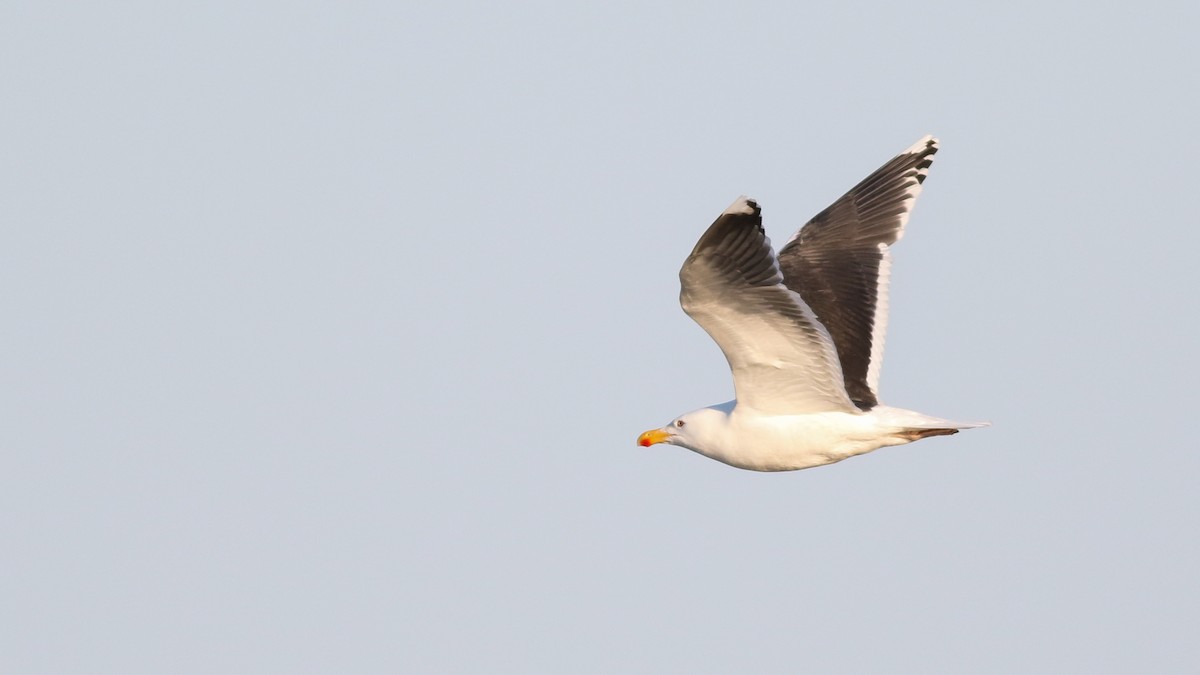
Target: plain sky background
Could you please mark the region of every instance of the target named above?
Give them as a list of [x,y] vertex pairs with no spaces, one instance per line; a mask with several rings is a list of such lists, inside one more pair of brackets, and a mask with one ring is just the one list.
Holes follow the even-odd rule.
[[[1200,668],[1196,315],[1200,3],[1025,3],[394,3],[5,2],[0,9],[0,376],[0,671],[7,673],[591,673],[646,672],[1047,673],[1194,672]],[[677,307],[677,269],[704,228],[740,193],[758,198],[777,244],[870,171],[928,132],[943,142],[905,238],[896,248],[883,398],[892,405],[995,425],[791,474],[741,472],[676,447],[635,447],[636,434],[733,392],[721,352]]]

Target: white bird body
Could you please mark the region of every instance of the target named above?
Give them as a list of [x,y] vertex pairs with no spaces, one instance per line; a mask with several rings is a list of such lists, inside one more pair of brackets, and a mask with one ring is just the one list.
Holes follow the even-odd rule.
[[787,415],[765,415],[732,402],[691,412],[679,418],[688,420],[680,432],[690,427],[704,429],[702,434],[690,433],[678,443],[702,455],[741,469],[772,472],[804,469],[833,463],[887,446],[903,445],[928,435],[949,434],[946,430],[978,427],[984,423],[962,423],[930,417],[913,411],[880,405],[865,413],[833,411]]
[[877,395],[888,309],[889,247],[899,239],[937,148],[937,139],[926,137],[878,169],[800,229],[776,256],[762,227],[760,206],[745,196],[735,201],[705,232],[680,270],[682,308],[713,338],[727,358],[734,380],[736,400],[683,414],[664,427],[641,434],[639,444],[673,443],[738,468],[762,471],[796,470],[832,463],[881,448],[988,424],[979,422],[955,422],[881,404]]

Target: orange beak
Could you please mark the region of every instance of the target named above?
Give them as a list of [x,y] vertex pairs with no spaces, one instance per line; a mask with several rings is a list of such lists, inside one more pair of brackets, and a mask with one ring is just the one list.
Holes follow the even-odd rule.
[[637,442],[640,446],[647,447],[656,444],[664,442],[670,437],[669,433],[661,429],[655,429],[643,433],[638,437]]

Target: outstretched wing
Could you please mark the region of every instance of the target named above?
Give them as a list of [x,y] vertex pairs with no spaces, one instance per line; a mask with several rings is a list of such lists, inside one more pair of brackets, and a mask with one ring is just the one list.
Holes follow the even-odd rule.
[[779,262],[786,286],[801,295],[833,338],[848,395],[858,408],[866,411],[878,404],[878,384],[887,320],[890,261],[889,246],[899,240],[938,146],[936,139],[929,135],[888,162],[803,226],[780,251]]
[[770,243],[762,228],[760,209],[754,201],[742,197],[721,214],[702,236],[680,271],[682,308],[715,340],[727,359],[733,375],[737,403],[768,414],[798,414],[823,411],[857,411],[844,390],[841,371],[831,337],[799,295],[786,287]]

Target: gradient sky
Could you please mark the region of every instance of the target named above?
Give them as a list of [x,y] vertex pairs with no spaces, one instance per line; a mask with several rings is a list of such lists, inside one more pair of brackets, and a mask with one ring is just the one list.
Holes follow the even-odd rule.
[[[1200,662],[1196,402],[1197,180],[1200,4],[1035,2],[1031,3],[327,3],[6,2],[0,9],[0,311],[0,411],[0,672],[17,673],[781,672],[1002,673],[1194,672]],[[740,193],[758,198],[777,244],[870,171],[928,132],[943,143],[895,259],[882,397],[888,404],[995,425],[791,474],[740,472],[677,447],[636,448],[634,437],[684,411],[731,398],[729,372],[715,344],[679,310],[677,269],[704,228]]]

